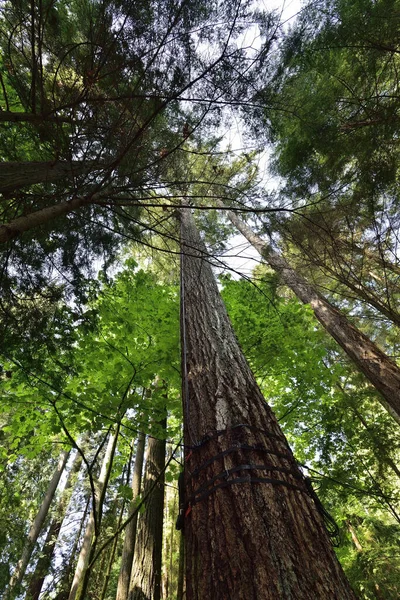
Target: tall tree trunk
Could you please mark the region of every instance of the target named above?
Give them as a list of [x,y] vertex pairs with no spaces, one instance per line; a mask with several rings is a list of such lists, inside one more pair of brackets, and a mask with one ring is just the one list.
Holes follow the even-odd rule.
[[85,498],[85,506],[80,523],[79,529],[76,535],[75,541],[70,553],[69,560],[64,569],[57,588],[57,593],[54,600],[68,600],[70,588],[71,588],[73,576],[73,568],[77,551],[88,512],[89,512],[90,502],[90,494],[87,494]]
[[29,585],[25,600],[39,600],[40,593],[43,585],[44,580],[49,570],[54,552],[55,547],[62,525],[70,497],[71,490],[76,480],[76,476],[80,469],[82,462],[82,457],[78,452],[75,457],[68,476],[59,504],[56,517],[52,519],[40,557],[38,561],[31,579]]
[[10,580],[8,587],[5,592],[3,600],[10,600],[19,594],[19,587],[25,574],[30,559],[35,545],[41,531],[62,474],[68,459],[70,451],[66,451],[61,454],[57,467],[49,484],[45,495],[35,519],[31,526],[21,557]]
[[24,112],[10,111],[0,110],[0,122],[12,122],[17,123],[24,122],[36,124],[41,124],[47,122],[55,124],[60,123],[70,123],[72,124],[77,123],[74,119],[53,113],[30,113]]
[[173,573],[174,567],[173,560],[175,541],[175,524],[177,516],[177,496],[174,490],[173,495],[173,502],[170,513],[169,518],[170,523],[171,521],[171,529],[169,538],[166,536],[167,545],[166,543],[165,563],[168,555],[169,555],[169,567],[166,566],[165,571],[166,575],[165,580],[165,593],[164,597],[167,598],[169,597],[169,591],[172,587],[173,577]]
[[357,297],[361,299],[374,308],[388,319],[392,321],[395,325],[400,326],[400,313],[390,305],[390,298],[386,297],[386,302],[382,300],[378,293],[374,293],[362,283],[361,279],[355,274],[348,263],[343,258],[341,262],[341,256],[337,257],[337,264],[331,266],[316,256],[315,251],[311,252],[295,239],[296,246],[309,258],[312,263],[321,269],[323,273],[342,284],[356,294]]
[[184,525],[186,564],[186,600],[216,599],[221,600],[294,600],[354,600],[355,596],[348,583],[334,553],[313,493],[297,465],[276,419],[266,403],[244,358],[230,323],[209,264],[205,247],[200,238],[189,209],[181,209],[182,266],[181,315],[186,504]]
[[[137,525],[137,512],[127,525],[125,532],[125,536],[121,560],[121,564],[117,589],[116,600],[127,600],[128,595],[135,546]],[[135,501],[140,493],[143,466],[143,462],[145,443],[145,434],[140,432],[137,439],[135,463],[132,479],[132,500],[129,512],[129,517],[135,510]]]
[[[146,503],[145,512],[139,516],[138,527],[129,593],[129,600],[160,600],[161,594],[162,541],[163,527],[164,492],[164,477],[163,474]],[[146,454],[146,461],[144,481],[144,495],[153,486],[155,480],[163,470],[165,465],[165,454],[166,442],[149,436]],[[162,426],[166,427],[166,420]]]
[[350,520],[346,519],[346,525],[348,530],[350,534],[354,545],[358,553],[364,551],[360,542],[353,526]]
[[185,571],[185,566],[184,543],[184,536],[182,532],[180,534],[179,557],[178,577],[177,584],[177,593],[176,600],[183,600],[184,589]]
[[45,224],[59,217],[77,210],[85,206],[95,203],[95,198],[91,196],[85,197],[76,197],[68,201],[53,205],[23,216],[21,216],[8,223],[0,225],[0,243],[4,243],[13,239],[25,232]]
[[[113,541],[109,554],[107,564],[107,568],[105,573],[100,595],[98,600],[104,600],[106,596],[107,590],[111,575],[114,562],[119,539],[119,535],[116,535]],[[121,525],[123,518],[125,507],[125,500],[124,500],[120,509],[119,514],[118,520],[116,526],[118,532]]]
[[67,178],[72,179],[77,176],[91,171],[103,169],[102,165],[94,161],[85,162],[79,161],[50,161],[46,162],[34,161],[26,162],[0,162],[0,193],[7,194],[17,189],[34,184],[41,183],[55,182],[63,178]]
[[[363,548],[358,537],[354,528],[350,520],[346,519],[346,525],[352,539],[352,541],[358,553],[363,553]],[[377,600],[384,600],[385,597],[382,594],[378,583],[374,582],[374,588],[372,591]],[[371,578],[371,574],[363,566],[364,576],[367,580]]]
[[261,255],[269,265],[273,269],[279,274],[282,280],[296,295],[303,302],[310,305],[316,317],[327,331],[337,342],[355,364],[382,396],[380,400],[384,407],[400,425],[400,368],[365,335],[349,322],[345,316],[333,306],[306,281],[293,270],[285,259],[276,252],[231,211],[227,209],[227,213],[231,221]]
[[93,501],[93,505],[86,528],[84,538],[75,571],[74,577],[70,591],[68,600],[82,600],[85,596],[88,579],[88,567],[95,542],[98,538],[101,522],[102,511],[105,493],[113,462],[119,430],[118,426],[117,433],[110,435],[104,456],[100,474],[97,482]]

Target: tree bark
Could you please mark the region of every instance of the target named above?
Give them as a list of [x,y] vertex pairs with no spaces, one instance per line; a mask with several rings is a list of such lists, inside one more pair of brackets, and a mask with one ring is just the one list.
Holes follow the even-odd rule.
[[[116,600],[127,600],[128,595],[135,546],[137,525],[137,512],[127,526],[125,532],[125,536],[121,560],[121,564],[118,582]],[[143,465],[145,442],[145,434],[140,431],[137,441],[135,463],[132,479],[132,502],[130,508],[129,517],[135,509],[135,501],[140,493]]]
[[182,531],[180,535],[179,556],[178,578],[177,583],[177,593],[176,600],[183,600],[184,589],[185,567],[184,543],[184,536]]
[[11,600],[20,593],[18,589],[24,576],[35,545],[41,531],[52,501],[59,482],[69,456],[69,451],[64,451],[61,455],[55,472],[49,484],[44,498],[34,521],[31,526],[21,557],[10,580],[9,585],[5,592],[3,600]]
[[29,585],[25,600],[39,600],[40,595],[44,580],[48,573],[51,563],[56,543],[60,532],[70,496],[70,492],[76,480],[76,476],[80,469],[82,462],[82,456],[77,452],[72,465],[57,509],[57,516],[52,519],[43,547],[41,555],[38,561],[31,579]]
[[[114,562],[119,539],[119,535],[116,535],[113,541],[109,554],[107,563],[107,567],[104,578],[99,599],[100,600],[104,600],[106,596],[107,590],[111,575]],[[117,524],[117,531],[120,528],[123,518],[125,507],[125,500],[124,500],[121,507]]]
[[169,597],[169,589],[172,588],[173,574],[173,558],[175,542],[174,538],[175,536],[175,524],[177,516],[177,496],[174,492],[173,503],[171,513],[169,516],[169,520],[171,523],[171,528],[169,540],[167,536],[166,537],[167,546],[166,544],[165,562],[168,555],[169,555],[169,567],[165,568],[165,592],[164,597],[167,598]]
[[346,525],[349,532],[351,536],[353,543],[355,547],[358,552],[362,552],[363,550],[362,546],[360,542],[353,526],[350,520],[346,520]]
[[315,250],[311,252],[295,239],[294,240],[299,249],[309,258],[311,262],[322,270],[322,272],[343,285],[356,294],[357,297],[363,300],[400,328],[400,313],[390,305],[389,298],[387,298],[386,303],[380,298],[378,294],[372,292],[368,287],[364,286],[360,278],[351,270],[351,265],[347,265],[346,261],[340,255],[336,256],[336,265],[331,266],[323,261],[316,254]]
[[110,436],[104,456],[100,474],[97,483],[93,500],[94,505],[90,513],[84,536],[83,542],[76,567],[73,581],[71,587],[68,600],[80,600],[85,597],[88,577],[88,568],[94,543],[98,536],[101,523],[102,509],[104,501],[104,497],[107,484],[110,474],[118,436],[119,428],[116,433]]
[[105,166],[93,161],[86,162],[78,161],[50,161],[46,162],[32,161],[27,162],[4,162],[0,163],[0,193],[7,194],[17,189],[34,184],[54,182],[64,178],[68,178],[72,179],[79,175],[101,169]]
[[357,367],[361,371],[380,394],[382,398],[378,397],[381,403],[396,421],[400,424],[400,368],[364,334],[351,324],[343,314],[333,306],[306,281],[293,270],[285,259],[276,252],[231,211],[227,209],[227,213],[231,221],[261,255],[273,270],[279,274],[282,280],[295,294],[304,303],[310,305],[316,317],[329,334],[334,338]]
[[181,286],[181,313],[186,507],[184,524],[186,565],[186,600],[203,600],[210,598],[221,600],[311,600],[354,600],[355,596],[348,583],[334,553],[313,494],[298,466],[274,416],[264,399],[238,345],[210,267],[206,260],[207,254],[188,209],[181,209]]
[[64,569],[57,588],[57,592],[54,600],[68,600],[69,592],[72,584],[73,574],[74,559],[77,551],[88,512],[89,512],[90,502],[90,494],[87,494],[85,501],[85,506],[80,523],[80,526],[75,539],[69,558],[69,560]]
[[53,205],[23,216],[19,217],[8,223],[0,225],[0,243],[4,243],[9,241],[25,232],[45,224],[59,217],[77,210],[87,205],[95,203],[95,199],[92,195],[85,197],[76,197],[68,201]]
[[18,112],[14,111],[8,111],[0,110],[0,122],[10,122],[19,123],[23,122],[36,124],[40,124],[48,122],[53,124],[62,123],[68,123],[73,124],[77,122],[69,117],[65,117],[52,113],[50,114]]
[[[161,594],[162,541],[163,529],[164,487],[164,476],[162,476],[147,501],[145,512],[139,516],[138,527],[129,593],[129,600],[160,600]],[[146,454],[146,461],[144,481],[144,495],[153,486],[155,480],[163,470],[165,465],[165,454],[166,442],[149,436]],[[165,429],[166,421],[162,424]]]

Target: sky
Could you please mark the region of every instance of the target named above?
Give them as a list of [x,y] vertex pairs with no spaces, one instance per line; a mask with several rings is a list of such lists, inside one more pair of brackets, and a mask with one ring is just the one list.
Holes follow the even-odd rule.
[[[225,253],[218,258],[225,264],[232,277],[237,279],[241,276],[249,277],[256,265],[260,263],[260,256],[240,233],[231,238]],[[299,0],[288,0],[284,2],[277,0],[258,0],[257,5],[266,10],[278,10],[281,16],[280,21],[285,28],[291,25],[301,9],[303,3]],[[244,125],[238,117],[234,118],[230,127],[221,132],[224,137],[222,146],[230,149],[240,154],[241,150],[248,147],[249,142],[246,138]],[[271,190],[280,183],[273,179],[268,172],[268,164],[270,151],[267,147],[259,159],[260,176],[264,179],[266,188]],[[246,32],[241,41],[243,47],[249,48],[250,55],[252,47],[256,52],[260,47],[261,43],[259,28],[255,27]]]

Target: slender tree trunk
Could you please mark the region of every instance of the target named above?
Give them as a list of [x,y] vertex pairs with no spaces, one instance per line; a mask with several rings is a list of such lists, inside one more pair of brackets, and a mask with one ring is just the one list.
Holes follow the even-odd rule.
[[80,600],[84,598],[86,592],[88,577],[88,567],[90,560],[93,546],[98,538],[101,522],[102,510],[107,484],[110,474],[118,436],[119,428],[116,433],[110,436],[104,456],[101,471],[97,483],[94,498],[93,497],[94,506],[91,511],[87,525],[72,584],[69,595],[69,600]]
[[18,123],[23,122],[37,124],[41,124],[47,122],[56,124],[59,123],[76,123],[76,121],[68,117],[58,115],[52,113],[50,114],[18,112],[14,111],[0,111],[0,122],[11,122]]
[[210,267],[205,258],[207,254],[188,208],[181,211],[182,261],[181,315],[186,504],[184,527],[186,563],[186,600],[286,600],[354,600],[355,596],[348,583],[334,553],[311,489],[297,465],[279,425],[264,399],[238,345]]
[[9,585],[5,592],[3,600],[10,600],[19,594],[19,587],[25,574],[30,559],[35,545],[43,526],[56,490],[69,456],[70,451],[66,451],[61,454],[57,467],[49,484],[44,498],[34,521],[31,526],[21,557],[10,580]]
[[63,178],[68,178],[72,179],[77,176],[95,170],[103,169],[102,165],[94,161],[87,162],[75,161],[50,161],[46,162],[32,161],[27,162],[4,162],[0,163],[0,193],[7,194],[22,187],[34,184],[41,183],[55,182]]
[[400,368],[365,335],[349,322],[339,310],[334,307],[307,282],[294,271],[287,262],[232,212],[227,209],[227,213],[231,221],[254,247],[271,267],[280,275],[282,280],[296,295],[303,302],[310,305],[315,315],[326,330],[337,342],[359,369],[382,396],[381,403],[396,421],[400,424]]
[[[138,527],[129,593],[129,600],[160,600],[161,594],[162,541],[163,527],[164,492],[164,476],[162,476],[146,503],[145,512],[139,516]],[[164,469],[166,442],[149,436],[146,454],[146,461],[144,481],[144,495],[154,485],[154,481]],[[166,424],[164,420],[164,429]]]
[[89,509],[90,503],[90,495],[87,495],[85,502],[85,507],[80,524],[80,526],[76,536],[74,544],[71,551],[69,560],[62,574],[58,587],[58,591],[54,600],[68,600],[70,588],[72,584],[74,559],[79,545],[79,543]]
[[177,584],[177,595],[176,600],[183,600],[184,589],[185,569],[185,565],[184,542],[184,536],[182,532],[180,534],[179,557],[178,577]]
[[[128,596],[135,545],[137,525],[137,513],[127,525],[125,532],[125,536],[121,560],[121,564],[118,582],[116,600],[127,600]],[[135,509],[135,501],[140,493],[143,466],[143,462],[145,443],[145,434],[141,432],[138,436],[136,450],[135,464],[132,479],[132,501],[129,512],[129,517]]]
[[68,476],[59,504],[56,517],[52,519],[41,554],[32,577],[29,584],[28,591],[24,600],[38,600],[40,595],[44,580],[49,570],[54,552],[55,546],[60,532],[70,496],[70,492],[75,482],[77,473],[79,472],[82,462],[82,457],[78,452],[75,457]]
[[[363,548],[358,537],[354,528],[350,520],[346,520],[346,525],[352,539],[352,541],[358,553],[363,553]],[[384,600],[384,597],[381,592],[378,584],[374,581],[374,587],[373,592],[375,597],[379,600]],[[364,575],[367,580],[371,578],[371,576],[365,568],[363,568],[364,572]]]
[[362,552],[363,549],[353,526],[350,520],[346,520],[346,525],[351,536],[353,543],[355,547],[358,552]]
[[[172,589],[173,573],[173,556],[175,541],[174,539],[175,535],[175,523],[177,515],[177,497],[174,492],[174,495],[172,507],[171,514],[169,519],[171,523],[171,528],[169,542],[169,569],[165,568],[166,574],[165,597],[168,598],[169,596],[169,589]],[[166,560],[167,555],[166,553],[165,560]]]
[[[312,253],[305,250],[301,245],[296,242],[299,248],[306,254],[313,264],[320,268],[323,272],[355,293],[357,297],[363,300],[396,325],[400,326],[400,313],[392,307],[389,302],[383,302],[379,295],[372,292],[363,284],[359,277],[352,273],[348,265],[344,262],[339,264],[337,268],[327,265]],[[345,275],[344,273],[343,264],[347,267]]]
[[[113,541],[108,560],[107,567],[105,575],[100,596],[100,600],[104,600],[107,592],[108,585],[110,580],[112,569],[114,562],[119,539],[119,535],[116,535]],[[125,501],[123,501],[120,511],[118,520],[117,525],[117,531],[120,528],[123,518],[125,507]]]
[[87,205],[95,203],[94,197],[90,196],[86,197],[77,197],[73,198],[69,201],[64,202],[50,206],[29,214],[19,217],[8,223],[0,225],[0,243],[4,243],[11,240],[25,232],[45,224],[59,217],[77,210]]

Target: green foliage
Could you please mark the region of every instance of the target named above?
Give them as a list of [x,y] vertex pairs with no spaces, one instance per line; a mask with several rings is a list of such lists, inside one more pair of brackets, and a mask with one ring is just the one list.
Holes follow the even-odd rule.
[[[200,123],[211,128],[219,122],[220,112],[209,113],[202,100],[236,92],[247,98],[250,79],[238,76],[247,60],[244,50],[232,47],[236,35],[245,29],[247,13],[236,27],[237,3],[185,2],[179,8],[171,2],[67,0],[34,2],[5,2],[0,31],[0,109],[15,114],[0,136],[1,161],[80,162],[73,178],[36,182],[16,179],[15,189],[2,195],[1,217],[4,222],[80,197],[97,199],[89,206],[27,233],[6,245],[1,257],[0,478],[0,588],[9,579],[9,569],[20,557],[23,541],[61,447],[83,445],[82,434],[90,435],[90,447],[83,450],[91,476],[96,476],[106,432],[118,422],[122,431],[110,478],[100,544],[117,529],[118,513],[133,497],[125,472],[133,438],[140,429],[156,437],[179,438],[181,426],[178,293],[176,267],[168,252],[179,253],[176,223],[167,206],[184,198],[198,208],[195,216],[213,252],[222,248],[232,229],[221,223],[216,210],[202,210],[220,198],[237,206],[260,199],[253,153],[234,160],[230,152],[221,158],[213,130],[206,145],[194,139]],[[294,29],[285,37],[278,62],[270,61],[276,77],[254,101],[268,100],[267,135],[275,144],[275,173],[286,178],[281,195],[298,215],[271,215],[264,227],[281,236],[279,243],[291,251],[306,274],[311,260],[314,280],[331,294],[340,293],[351,279],[355,296],[340,305],[363,324],[363,329],[386,348],[396,348],[398,334],[388,325],[375,327],[376,298],[394,313],[399,291],[397,282],[398,168],[398,2],[394,0],[312,2]],[[322,500],[340,525],[343,542],[338,554],[360,598],[397,598],[400,594],[396,542],[399,532],[398,435],[384,411],[377,408],[376,395],[316,324],[311,311],[282,289],[276,276],[261,269],[254,283],[222,278],[223,294],[240,343],[299,460],[312,478]],[[165,250],[165,258],[143,270],[131,259],[110,278],[107,273],[125,239]],[[170,520],[167,526],[172,575],[177,569],[177,542],[173,530],[176,497],[167,501]],[[87,479],[76,487],[71,509],[81,513],[90,489]],[[94,586],[98,595],[109,548],[95,567]],[[375,301],[368,313],[359,309],[360,286]],[[257,15],[265,38],[274,26],[273,17]],[[172,462],[166,474],[166,483],[174,485],[180,468]],[[112,598],[119,570],[114,564],[108,596]],[[202,99],[184,111],[181,96]],[[103,274],[95,280],[93,258],[100,260]],[[158,422],[168,412],[167,434]],[[230,45],[226,46],[227,23],[231,24]],[[222,47],[224,59],[211,65]],[[72,540],[67,540],[65,554],[72,554]]]
[[327,368],[321,369],[326,352],[324,334],[316,326],[311,311],[306,309],[296,298],[282,299],[277,293],[277,277],[268,272],[261,280],[257,280],[253,283],[245,280],[235,281],[224,277],[222,294],[235,329],[244,352],[258,380],[262,382],[262,389],[268,401],[277,413],[278,418],[287,411],[291,412],[292,405],[301,402],[308,404],[318,399],[324,391],[330,389],[333,375]]
[[[280,39],[280,50],[274,62],[274,77],[266,67],[262,73],[267,81],[259,100],[266,99],[264,114],[264,134],[273,145],[273,173],[281,177],[277,202],[293,211],[266,215],[263,219],[264,230],[273,235],[289,262],[331,301],[348,315],[362,331],[377,341],[389,355],[396,355],[397,336],[390,323],[400,324],[398,282],[399,268],[397,256],[399,154],[395,141],[399,135],[398,104],[398,21],[399,3],[393,0],[337,2],[309,2],[294,24]],[[260,134],[260,121],[252,122]]]
[[[39,451],[53,435],[66,434],[74,438],[86,431],[97,431],[121,419],[128,409],[136,411],[136,428],[147,428],[149,423],[163,413],[166,400],[163,387],[154,388],[150,402],[143,390],[150,389],[157,376],[168,389],[168,407],[171,413],[180,415],[179,387],[179,356],[177,291],[172,287],[157,284],[154,276],[143,271],[135,271],[135,264],[131,261],[112,283],[103,285],[101,297],[76,316],[73,344],[63,351],[62,346],[71,334],[69,330],[70,320],[65,323],[66,328],[63,333],[56,328],[51,332],[59,347],[42,348],[37,361],[30,361],[21,352],[14,364],[13,378],[4,382],[3,411],[13,418],[5,430],[13,435],[13,447],[19,438],[30,439],[26,452]],[[42,414],[39,429],[37,417],[38,411]],[[157,425],[152,424],[152,432],[158,433]]]
[[20,446],[20,438],[13,450],[10,448],[14,440],[7,430],[2,440],[2,449],[9,452],[8,456],[2,457],[1,462],[2,469],[0,474],[0,588],[4,590],[9,580],[13,565],[19,560],[31,522],[35,517],[58,460],[57,453],[60,449],[55,443],[49,452],[47,447],[33,455],[27,455],[24,451],[24,446]]
[[395,51],[398,38],[397,13],[399,4],[393,0],[373,2],[363,0],[351,4],[339,1],[332,3],[311,3],[285,41],[281,64],[277,76],[280,105],[286,104],[285,111],[271,112],[272,126],[277,143],[277,170],[292,181],[305,186],[310,190],[317,184],[322,191],[339,182],[342,187],[353,184],[358,198],[365,201],[395,181],[398,157],[392,143],[398,129],[397,110],[397,55]]
[[[391,600],[398,598],[400,588],[398,574],[399,565],[398,542],[398,527],[394,526],[384,515],[379,514],[372,517],[365,512],[358,515],[354,515],[344,523],[344,529],[347,525],[347,544],[338,550],[338,555],[355,590],[360,598],[367,599],[373,599],[379,597]],[[351,539],[350,528],[360,544],[358,551]]]

